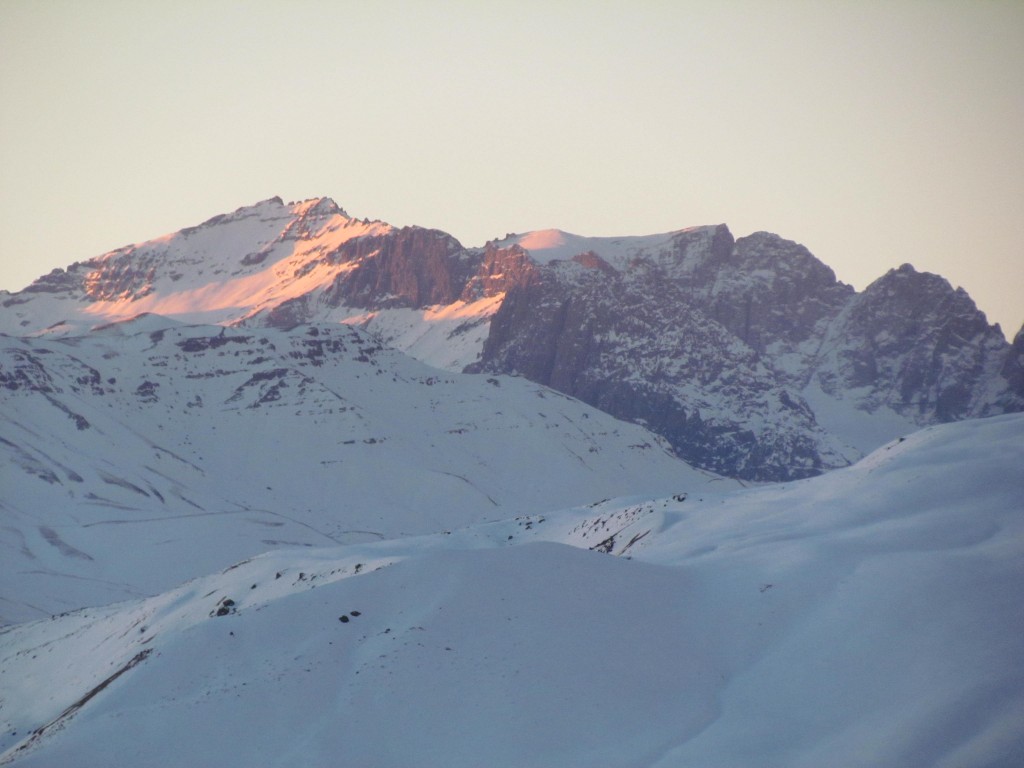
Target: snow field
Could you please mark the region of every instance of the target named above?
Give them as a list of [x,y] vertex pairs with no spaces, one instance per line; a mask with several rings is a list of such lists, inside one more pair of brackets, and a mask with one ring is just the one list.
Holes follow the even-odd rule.
[[[16,765],[152,765],[169,752],[193,765],[337,765],[340,758],[364,765],[512,766],[795,766],[1014,765],[1024,756],[1024,619],[1018,597],[1024,587],[1023,416],[1006,416],[927,429],[884,447],[851,468],[801,482],[722,492],[704,488],[666,498],[615,500],[437,534],[325,549],[275,551],[153,598],[12,627],[0,635],[3,747]],[[30,735],[149,647],[150,654],[33,742]]]

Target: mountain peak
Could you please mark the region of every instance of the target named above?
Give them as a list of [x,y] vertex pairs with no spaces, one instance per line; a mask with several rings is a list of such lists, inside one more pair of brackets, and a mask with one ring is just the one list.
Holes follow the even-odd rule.
[[[296,215],[322,215],[326,216],[335,215],[341,215],[349,218],[347,213],[330,197],[316,197],[288,204]],[[271,199],[280,203],[280,198],[276,197]]]

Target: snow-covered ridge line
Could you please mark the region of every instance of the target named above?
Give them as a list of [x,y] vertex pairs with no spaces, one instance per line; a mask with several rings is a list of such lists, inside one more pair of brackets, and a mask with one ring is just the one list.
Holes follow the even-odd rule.
[[540,230],[509,236],[493,243],[495,247],[505,248],[515,245],[525,249],[538,264],[548,264],[554,261],[568,261],[576,257],[591,253],[599,255],[602,259],[620,271],[626,269],[633,259],[654,257],[664,259],[672,255],[674,243],[680,235],[699,235],[713,237],[717,229],[716,225],[687,228],[666,233],[638,236],[590,237],[577,235],[556,229]]

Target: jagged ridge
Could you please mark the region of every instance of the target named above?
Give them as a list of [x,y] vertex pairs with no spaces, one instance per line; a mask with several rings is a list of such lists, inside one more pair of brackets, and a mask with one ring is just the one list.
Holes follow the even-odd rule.
[[160,239],[122,249],[43,277],[20,294],[0,294],[0,329],[9,334],[78,333],[101,323],[150,312],[185,321],[286,328],[307,322],[356,324],[423,361],[452,370],[516,373],[552,386],[620,417],[640,421],[666,437],[680,456],[708,469],[757,480],[802,477],[848,463],[885,440],[916,426],[1024,409],[1020,357],[961,290],[905,264],[859,293],[836,280],[833,271],[798,244],[763,231],[736,240],[724,224],[643,237],[586,238],[555,230],[512,235],[469,249],[442,231],[354,219],[327,197],[286,205],[277,197]]

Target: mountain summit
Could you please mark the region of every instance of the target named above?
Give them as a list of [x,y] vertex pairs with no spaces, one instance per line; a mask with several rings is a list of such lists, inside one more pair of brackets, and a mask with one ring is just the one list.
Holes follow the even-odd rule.
[[124,248],[43,276],[19,293],[0,292],[0,332],[15,336],[73,335],[147,313],[186,323],[288,328],[304,323],[351,324],[437,368],[521,375],[583,400],[617,417],[639,422],[666,438],[678,455],[696,466],[745,479],[776,480],[804,477],[847,464],[898,434],[929,424],[1024,410],[1024,393],[1018,355],[966,294],[943,279],[902,265],[858,294],[803,246],[765,231],[736,239],[725,225],[700,226],[650,236],[584,237],[554,229],[510,235],[470,249],[443,231],[353,218],[328,197],[290,203],[273,198],[166,236]]

